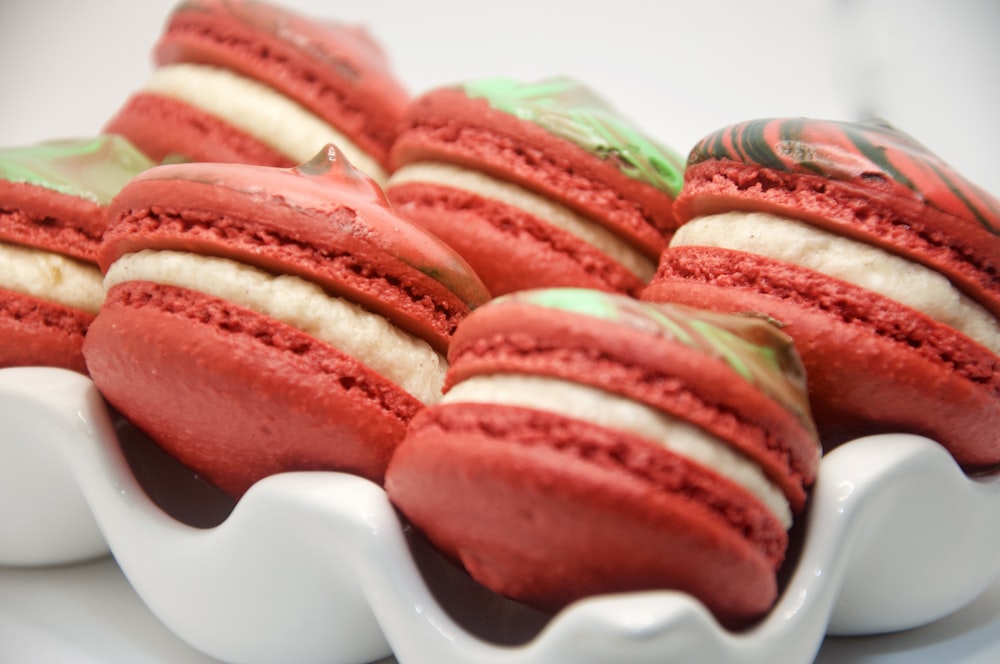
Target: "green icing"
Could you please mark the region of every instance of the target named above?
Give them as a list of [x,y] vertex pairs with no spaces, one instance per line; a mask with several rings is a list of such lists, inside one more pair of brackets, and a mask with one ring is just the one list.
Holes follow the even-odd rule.
[[618,310],[613,300],[605,296],[603,292],[584,289],[568,288],[556,288],[521,292],[495,299],[522,299],[538,306],[587,315],[598,318],[610,320],[615,320],[618,315]]
[[490,78],[466,83],[462,86],[467,96],[486,99],[492,107],[536,124],[554,135],[571,142],[604,160],[610,160],[625,174],[675,196],[679,193],[683,183],[685,159],[670,149],[645,136],[600,97],[584,86],[569,78],[559,77],[533,83],[524,83],[505,78]]
[[156,165],[124,138],[114,135],[105,135],[93,138],[56,140],[23,147],[0,149],[0,179],[39,186],[88,200],[102,206],[107,205],[126,183],[139,173]]

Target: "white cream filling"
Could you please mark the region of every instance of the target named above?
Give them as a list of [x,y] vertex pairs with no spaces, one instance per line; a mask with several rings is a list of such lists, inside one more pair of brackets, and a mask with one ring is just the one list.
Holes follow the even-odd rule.
[[930,317],[963,333],[1000,355],[1000,332],[996,318],[960,291],[942,274],[868,244],[843,237],[795,220],[761,212],[730,212],[696,218],[680,227],[671,240],[671,247],[699,245],[744,251],[799,265],[872,291],[920,311]]
[[54,302],[96,315],[104,299],[104,290],[101,272],[97,266],[53,252],[0,242],[0,288]]
[[470,192],[521,209],[586,242],[622,265],[645,283],[654,275],[656,265],[642,253],[598,223],[570,209],[512,183],[497,179],[480,172],[441,162],[417,162],[402,167],[392,174],[386,184],[387,189],[393,185],[408,182],[423,182],[442,185]]
[[764,473],[759,466],[723,441],[699,428],[632,400],[597,388],[548,377],[514,374],[496,374],[474,377],[456,384],[441,398],[441,403],[485,403],[518,406],[547,411],[609,428],[628,432],[656,442],[673,452],[707,467],[745,488],[762,502],[787,529],[793,523],[790,506],[782,491]]
[[224,69],[197,64],[176,64],[158,68],[146,83],[143,91],[159,94],[187,103],[211,114],[244,131],[298,163],[306,162],[313,157],[328,143],[333,143],[343,152],[354,166],[380,183],[385,181],[386,173],[377,161],[342,133],[294,101],[267,86]]
[[275,275],[229,259],[196,255],[182,252],[144,250],[122,256],[111,265],[105,277],[105,285],[108,289],[122,282],[142,280],[194,290],[232,302],[290,325],[341,350],[397,384],[426,405],[440,400],[447,360],[426,342],[398,329],[382,316],[369,312],[351,302],[328,294],[318,285],[295,276]]

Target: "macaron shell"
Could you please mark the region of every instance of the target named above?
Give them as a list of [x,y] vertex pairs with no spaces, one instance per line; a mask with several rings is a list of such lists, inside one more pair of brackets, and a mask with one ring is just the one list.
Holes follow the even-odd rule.
[[331,123],[384,165],[397,122],[409,95],[392,73],[384,54],[376,43],[360,28],[312,19],[269,4],[237,1],[200,0],[184,3],[173,12],[153,54],[158,65],[186,62],[207,64],[226,68],[269,85]]
[[483,98],[471,98],[458,88],[438,88],[418,97],[407,106],[390,154],[390,167],[395,170],[408,163],[420,161],[442,161],[468,167],[510,181],[547,196],[602,224],[634,245],[655,261],[675,226],[671,197],[650,185],[625,175],[609,161],[601,159],[574,144],[555,136],[536,124],[492,107]]
[[1000,444],[995,437],[1000,423],[1000,361],[992,352],[956,331],[916,311],[874,293],[812,271],[743,252],[701,247],[676,247],[665,251],[657,275],[642,296],[644,300],[678,302],[724,312],[755,311],[766,313],[782,323],[784,331],[795,340],[806,369],[815,420],[826,448],[862,435],[890,431],[906,431],[925,435],[942,443],[967,470],[985,469],[1000,462]]
[[88,332],[83,351],[93,379],[112,406],[174,456],[231,495],[239,496],[263,476],[289,470],[331,470],[351,472],[380,483],[393,448],[402,439],[407,421],[420,409],[419,401],[357,361],[291,327],[219,299],[192,291],[144,282],[129,282],[110,288],[107,301]]
[[781,488],[795,513],[804,507],[807,486],[815,479],[820,455],[813,435],[794,415],[766,396],[760,388],[743,379],[722,362],[683,345],[599,319],[530,306],[507,305],[503,307],[487,306],[465,320],[453,339],[449,352],[451,366],[444,389],[471,376],[510,372],[556,377],[597,387],[642,403],[700,427],[730,444],[762,467],[766,475]]
[[25,366],[45,366],[66,368],[86,375],[87,371],[81,349],[87,329],[95,317],[91,314],[46,300],[31,296],[0,289],[0,363],[0,367]]
[[405,440],[392,459],[385,482],[390,498],[437,547],[463,564],[473,577],[494,591],[545,609],[556,610],[579,598],[602,593],[649,589],[671,589],[694,594],[727,626],[743,626],[766,612],[777,594],[775,573],[787,544],[785,531],[754,498],[729,482],[642,439],[531,409],[450,403],[424,411],[415,418]]
[[418,182],[390,186],[387,196],[400,213],[442,239],[466,259],[494,296],[534,287],[579,286],[638,295],[645,283],[602,252],[568,232],[558,228],[521,209],[468,192],[449,187]]
[[258,139],[209,113],[183,102],[161,95],[141,92],[132,95],[103,128],[103,132],[124,135],[145,154],[157,162],[173,159],[180,159],[192,161],[246,163],[280,167],[289,167],[295,165],[291,159]]
[[95,261],[100,242],[106,224],[105,209],[98,204],[76,196],[61,193],[45,187],[0,179],[0,201],[4,201],[0,213],[0,241],[13,243],[50,251],[91,262]]

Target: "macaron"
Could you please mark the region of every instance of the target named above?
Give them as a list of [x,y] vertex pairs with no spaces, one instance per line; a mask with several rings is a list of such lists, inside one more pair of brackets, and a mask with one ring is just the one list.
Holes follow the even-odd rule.
[[826,448],[865,434],[900,431],[923,435],[939,441],[970,472],[1000,463],[1000,332],[996,323],[1000,307],[1000,203],[909,136],[882,122],[855,123],[798,118],[775,118],[744,122],[720,129],[701,140],[689,154],[684,187],[674,206],[682,226],[663,255],[658,273],[642,296],[646,300],[679,302],[720,311],[757,311],[775,318],[796,343],[806,367],[813,412]]
[[0,368],[12,366],[53,366],[86,373],[81,347],[86,330],[104,299],[102,276],[95,259],[104,229],[107,204],[126,182],[153,163],[118,135],[49,141],[27,146],[0,149]]
[[654,273],[658,256],[675,226],[672,201],[682,184],[683,158],[644,133],[596,93],[572,78],[558,77],[531,83],[496,77],[433,89],[413,99],[403,114],[390,155],[391,175],[385,186],[388,197],[401,213],[445,240],[471,264],[493,295],[537,287],[584,287],[636,295]]
[[677,305],[644,303],[626,295],[591,289],[553,288],[528,290],[497,297],[464,319],[452,340],[444,398],[417,414],[390,464],[385,485],[389,497],[415,529],[482,584],[496,592],[544,610],[557,610],[580,598],[606,593],[662,589],[691,593],[728,627],[746,626],[770,609],[778,592],[776,575],[786,555],[792,519],[802,511],[818,468],[820,448],[810,416],[803,369],[790,339],[763,317],[720,314]]
[[216,162],[237,162],[288,167],[307,161],[327,143],[335,143],[357,167],[379,181],[384,178],[388,151],[397,121],[409,95],[395,76],[381,47],[362,27],[311,18],[272,4],[239,0],[186,0],[175,6],[153,51],[155,70],[142,89],[133,94],[106,125],[105,130],[125,135],[158,162],[166,158]]
[[222,490],[237,498],[262,477],[290,470],[335,470],[381,482],[387,462],[413,414],[440,397],[449,341],[460,320],[489,296],[475,274],[453,251],[430,234],[395,215],[378,186],[331,145],[306,163],[290,169],[241,164],[184,163],[157,166],[132,180],[111,203],[108,227],[98,257],[108,294],[87,336],[84,353],[92,378],[108,402],[170,454]]

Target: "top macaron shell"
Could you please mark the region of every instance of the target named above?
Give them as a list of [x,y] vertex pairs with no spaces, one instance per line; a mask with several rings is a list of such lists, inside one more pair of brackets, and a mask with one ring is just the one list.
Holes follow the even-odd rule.
[[[517,185],[567,207],[607,229],[654,262],[674,226],[673,197],[680,189],[683,160],[665,147],[642,135],[594,93],[571,79],[561,78],[530,84],[504,79],[488,79],[434,89],[414,99],[406,109],[389,160],[394,171],[418,162],[439,162],[461,166]],[[561,269],[566,283],[531,283],[531,278],[494,291],[494,295],[532,285],[582,285],[622,291],[636,291],[641,284],[633,275],[610,274],[608,266],[593,267],[600,261],[584,258],[591,266],[583,269],[559,262],[541,281],[557,278]],[[563,240],[540,237],[544,232],[558,237],[558,230],[523,232],[511,259],[538,254],[537,260],[524,260],[527,274],[545,270],[547,262],[564,260],[557,254],[586,253],[587,248],[573,247],[574,238]],[[386,193],[404,214],[420,214],[422,223],[434,223],[433,231],[454,246],[463,233],[477,233],[459,220],[449,229],[447,219],[435,222],[438,208],[421,215],[421,194],[406,192],[418,183],[394,183],[390,177]],[[484,264],[498,247],[477,247],[473,238],[464,253],[485,253]],[[515,212],[501,211],[501,226],[518,223]],[[538,241],[557,245],[557,250],[536,251],[532,244]],[[606,272],[598,277],[586,277],[586,270]],[[519,270],[505,265],[501,269],[513,275]],[[494,236],[485,233],[483,242]]]
[[[283,115],[280,123],[294,122],[300,111],[310,114],[341,135],[326,135],[314,145],[292,147],[273,133],[281,130],[273,118],[239,126],[222,115],[215,105],[231,103],[217,100],[203,109],[201,96],[211,92],[206,89],[186,92],[175,100],[173,92],[164,93],[157,87],[134,94],[105,127],[105,131],[126,134],[155,160],[178,158],[214,162],[224,161],[287,167],[300,163],[326,142],[338,142],[358,166],[373,162],[366,170],[372,176],[384,176],[388,153],[396,123],[410,95],[393,75],[381,47],[360,27],[312,19],[272,4],[239,0],[185,0],[175,7],[153,52],[156,74],[173,65],[192,66],[241,77],[284,98],[280,105],[287,111],[295,108],[294,116]],[[238,97],[257,93],[242,87],[226,94]],[[315,131],[313,118],[303,118],[302,126],[308,124]],[[198,85],[207,89],[215,86],[202,80]],[[237,116],[253,109],[242,107]]]
[[[368,364],[368,359],[254,306],[213,294],[213,284],[174,285],[138,276],[110,284],[107,297],[83,348],[95,384],[117,409],[175,457],[230,494],[239,496],[264,475],[290,470],[321,469],[349,471],[380,482],[393,447],[402,439],[407,421],[421,408],[420,398]],[[110,278],[120,263],[148,256],[179,256],[203,264],[223,260],[284,284],[303,282],[327,297],[357,306],[442,354],[459,320],[488,296],[466,265],[440,242],[392,214],[379,188],[331,145],[294,170],[235,164],[162,164],[132,181],[114,200],[99,261]],[[274,293],[294,295],[283,285]]]
[[216,164],[166,164],[139,176],[116,198],[109,214],[111,222],[98,258],[104,272],[121,255],[142,249],[174,249],[237,259],[269,271],[292,273],[320,284],[331,293],[343,295],[387,317],[400,327],[425,339],[442,352],[460,319],[490,296],[462,259],[431,235],[395,216],[377,185],[353,167],[335,147],[328,146],[311,161],[292,169]]
[[[106,224],[106,208],[111,199],[130,178],[153,165],[127,141],[115,135],[93,138],[56,140],[30,146],[0,150],[0,241],[23,256],[26,249],[40,274],[29,284],[23,283],[27,276],[0,275],[0,366],[55,366],[87,373],[81,349],[84,336],[100,302],[100,295],[91,298],[88,293],[103,293],[95,260]],[[93,309],[83,306],[83,300],[94,300]],[[14,264],[6,263],[3,270],[17,270]]]

